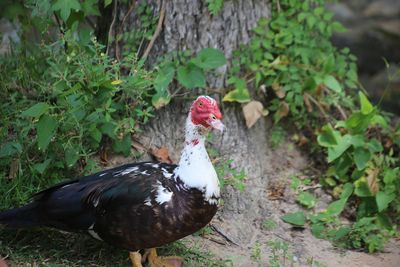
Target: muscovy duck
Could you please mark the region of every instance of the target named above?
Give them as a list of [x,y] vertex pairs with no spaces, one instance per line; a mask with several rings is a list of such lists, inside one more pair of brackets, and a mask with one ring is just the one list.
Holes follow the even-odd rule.
[[[183,261],[178,257],[158,257],[155,248],[179,239],[198,231],[208,223],[216,213],[220,192],[218,178],[205,148],[205,138],[211,128],[223,131],[224,127],[221,121],[222,116],[217,103],[213,98],[206,96],[199,96],[192,105],[186,121],[185,145],[178,165],[151,162],[133,163],[106,170],[74,180],[61,183],[34,195],[33,200],[27,205],[0,213],[0,224],[10,227],[50,227],[73,232],[86,232],[95,238],[129,251],[133,267],[140,267],[147,257],[150,266],[174,266],[170,264]],[[145,249],[143,257],[138,251]]]

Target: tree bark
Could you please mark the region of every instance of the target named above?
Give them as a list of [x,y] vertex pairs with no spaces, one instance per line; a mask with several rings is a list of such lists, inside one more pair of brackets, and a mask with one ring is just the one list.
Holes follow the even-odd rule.
[[[270,215],[266,191],[268,180],[268,175],[271,171],[268,165],[270,159],[268,142],[267,138],[268,124],[265,120],[260,120],[251,129],[247,129],[243,117],[240,105],[234,104],[225,104],[220,102],[224,116],[223,120],[227,127],[227,132],[223,135],[215,135],[214,145],[223,157],[233,160],[232,167],[245,170],[247,178],[244,192],[235,191],[231,186],[226,186],[223,190],[224,205],[216,217],[215,223],[219,225],[220,230],[228,234],[232,240],[245,246],[253,240],[254,229],[247,224],[258,216]],[[165,18],[162,32],[158,37],[150,54],[150,61],[154,62],[157,57],[166,53],[188,49],[194,51],[207,47],[217,48],[223,51],[228,60],[231,59],[233,51],[238,48],[240,44],[247,43],[250,39],[252,29],[260,18],[270,16],[269,1],[247,0],[224,1],[224,7],[217,16],[211,16],[204,0],[166,1]],[[182,98],[173,100],[171,104],[156,112],[156,118],[146,126],[139,138],[148,146],[166,146],[170,152],[171,157],[176,163],[180,155],[180,151],[183,146],[184,126],[190,102]],[[229,66],[218,69],[218,74],[207,78],[211,88],[223,88]],[[201,91],[197,93],[205,93]]]

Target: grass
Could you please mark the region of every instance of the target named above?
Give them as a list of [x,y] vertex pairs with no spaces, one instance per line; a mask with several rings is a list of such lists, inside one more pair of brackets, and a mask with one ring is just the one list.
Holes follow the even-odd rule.
[[[18,230],[0,229],[0,258],[5,257],[8,263],[12,266],[46,266],[46,267],[59,266],[130,266],[130,262],[128,252],[111,246],[93,239],[88,236],[80,234],[61,232],[49,229]],[[185,266],[231,266],[233,262],[219,259],[214,255],[209,252],[205,252],[201,250],[198,244],[185,240],[181,240],[165,246],[158,250],[160,255],[175,255],[182,256],[185,261]]]

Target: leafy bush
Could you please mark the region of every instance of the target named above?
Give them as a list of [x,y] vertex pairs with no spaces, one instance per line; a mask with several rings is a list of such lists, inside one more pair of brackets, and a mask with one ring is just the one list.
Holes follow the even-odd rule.
[[[335,244],[351,248],[366,248],[371,252],[382,249],[385,240],[396,231],[395,223],[400,217],[400,206],[395,196],[400,193],[399,181],[399,130],[391,127],[387,116],[369,102],[365,94],[359,91],[358,96],[360,104],[357,110],[355,89],[359,88],[355,58],[347,48],[339,50],[333,46],[330,40],[333,32],[346,30],[341,24],[332,20],[333,14],[324,8],[325,0],[305,1],[284,0],[272,2],[273,11],[271,19],[261,19],[254,31],[254,35],[248,45],[243,45],[236,53],[229,82],[234,88],[223,97],[225,101],[244,103],[252,101],[252,95],[263,96],[262,102],[273,116],[275,123],[285,120],[290,120],[290,125],[294,125],[302,139],[299,143],[310,143],[309,147],[316,155],[327,154],[327,172],[321,179],[321,184],[332,190],[332,194],[338,199],[329,204],[325,211],[307,214],[301,211],[284,215],[283,220],[296,226],[304,226],[307,222],[316,236],[333,240]],[[297,201],[307,209],[313,208],[317,200],[310,192],[297,191]],[[348,227],[341,222],[339,217],[348,206],[356,208],[356,213],[349,215],[357,221]],[[249,88],[254,88],[256,92],[251,94]],[[278,123],[275,129],[281,128]]]

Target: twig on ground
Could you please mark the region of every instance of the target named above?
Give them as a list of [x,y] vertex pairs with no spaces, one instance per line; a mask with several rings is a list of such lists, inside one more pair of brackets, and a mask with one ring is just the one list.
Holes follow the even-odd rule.
[[145,59],[146,59],[150,52],[150,51],[152,48],[156,39],[160,33],[162,28],[163,20],[164,22],[166,3],[167,2],[166,0],[162,0],[162,1],[159,18],[158,22],[157,27],[152,37],[143,54],[142,58]]
[[231,239],[225,234],[215,226],[210,224],[210,227],[216,232],[220,235],[226,240],[230,243],[235,245],[238,246],[239,246],[238,244]]

